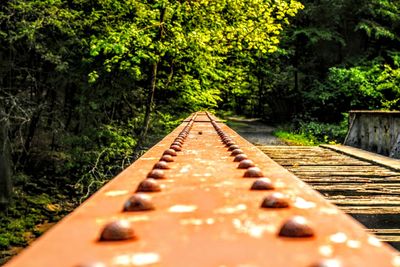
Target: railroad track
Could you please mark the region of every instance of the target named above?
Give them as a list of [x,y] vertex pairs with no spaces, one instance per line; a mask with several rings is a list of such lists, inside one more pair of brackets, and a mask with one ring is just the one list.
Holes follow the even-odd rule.
[[320,147],[285,146],[259,146],[260,149],[275,161],[309,184],[313,188],[321,193],[331,202],[369,228],[370,232],[375,234],[382,240],[388,242],[396,248],[400,250],[400,221],[399,217],[400,209],[400,172],[365,161],[324,148]]
[[358,223],[326,200],[318,193],[210,114],[201,112],[193,115],[135,162],[10,262],[5,267],[95,267],[118,266],[226,267],[287,266],[311,267],[336,266],[400,266],[400,257],[396,251],[370,234]]

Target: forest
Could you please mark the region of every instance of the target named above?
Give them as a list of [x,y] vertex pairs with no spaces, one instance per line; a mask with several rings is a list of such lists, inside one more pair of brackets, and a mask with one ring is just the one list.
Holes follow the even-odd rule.
[[210,110],[223,117],[230,114],[261,118],[271,124],[284,125],[288,131],[307,134],[323,141],[341,140],[346,130],[347,111],[354,109],[369,109],[398,110],[400,106],[400,0],[200,0],[196,1],[174,0],[3,0],[0,4],[0,243],[0,263],[43,232],[47,226],[61,218],[132,162],[193,111]]

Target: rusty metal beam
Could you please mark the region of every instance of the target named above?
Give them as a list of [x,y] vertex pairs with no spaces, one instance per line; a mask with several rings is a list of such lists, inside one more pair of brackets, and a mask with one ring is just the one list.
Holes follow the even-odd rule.
[[[269,158],[258,149],[210,114],[202,112],[192,116],[139,159],[19,255],[9,262],[5,267],[140,266],[220,266],[365,266],[400,266],[400,258],[394,250],[366,232],[362,226],[324,199],[321,195]],[[161,156],[165,161],[159,163]]]

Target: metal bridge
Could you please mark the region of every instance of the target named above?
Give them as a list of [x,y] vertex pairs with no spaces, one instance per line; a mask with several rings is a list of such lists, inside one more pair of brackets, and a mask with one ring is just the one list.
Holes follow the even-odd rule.
[[[199,112],[194,114],[128,168],[102,188],[89,199],[20,254],[7,263],[5,267],[94,267],[117,266],[182,266],[221,267],[236,266],[241,267],[274,266],[333,267],[346,266],[400,266],[400,257],[394,249],[366,231],[362,225],[339,209],[295,175],[280,165],[209,113]],[[284,154],[295,157],[294,151],[284,152],[272,149],[274,159],[287,167],[297,168]],[[316,187],[316,182],[330,183],[317,175],[324,171],[319,170],[311,175],[305,171],[299,176]],[[332,186],[340,178],[332,177]],[[342,176],[351,182],[352,176]]]

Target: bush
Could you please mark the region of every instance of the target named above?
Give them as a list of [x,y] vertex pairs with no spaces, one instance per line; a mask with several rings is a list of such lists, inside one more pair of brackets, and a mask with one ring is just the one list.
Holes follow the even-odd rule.
[[320,122],[306,117],[299,117],[294,119],[291,124],[286,125],[282,125],[278,130],[274,132],[274,135],[292,145],[317,145],[323,143],[342,143],[346,137],[348,125],[347,127],[348,113],[343,113],[343,120],[337,124]]
[[298,132],[308,137],[312,140],[316,140],[318,142],[325,143],[332,142],[337,143],[341,143],[344,141],[347,131],[347,120],[344,120],[339,124],[322,123],[317,121],[305,122],[301,122],[299,127]]

